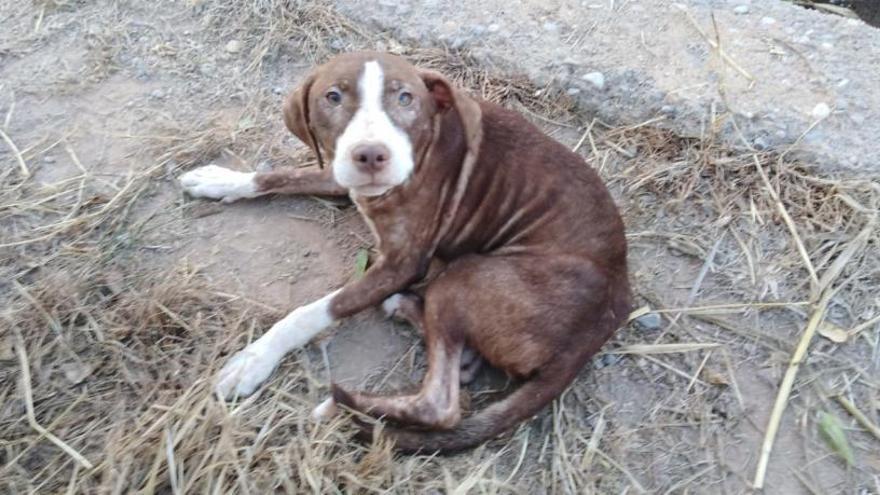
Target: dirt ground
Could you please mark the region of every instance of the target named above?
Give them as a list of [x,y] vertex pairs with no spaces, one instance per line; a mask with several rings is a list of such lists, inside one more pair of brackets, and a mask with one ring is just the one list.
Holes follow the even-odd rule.
[[[41,0],[27,3],[0,0],[0,364],[0,491],[8,493],[266,493],[750,493],[774,401],[810,319],[821,322],[800,364],[767,465],[766,493],[880,493],[880,438],[868,430],[880,422],[880,239],[876,226],[880,183],[863,178],[825,177],[779,153],[735,151],[719,143],[720,124],[709,122],[700,137],[683,137],[658,127],[662,114],[635,125],[599,121],[561,86],[537,86],[524,76],[500,76],[476,63],[465,47],[411,46],[344,18],[329,3],[256,0],[165,2]],[[348,203],[317,198],[275,197],[226,205],[185,198],[174,178],[191,167],[214,163],[242,170],[311,165],[313,159],[281,123],[280,102],[313,64],[336,52],[363,47],[388,49],[447,73],[472,91],[522,111],[552,136],[575,149],[605,177],[626,217],[634,288],[640,305],[653,311],[622,329],[565,394],[536,419],[478,449],[451,457],[395,456],[381,438],[366,446],[354,442],[347,417],[319,426],[308,421],[309,410],[327,395],[329,380],[380,391],[416,382],[423,368],[422,345],[410,328],[383,320],[375,311],[351,319],[288,358],[257,397],[226,405],[211,397],[211,378],[229,356],[282,315],[355,277],[357,253],[373,247],[368,230]],[[488,370],[468,390],[474,409],[510,387],[504,378]]]

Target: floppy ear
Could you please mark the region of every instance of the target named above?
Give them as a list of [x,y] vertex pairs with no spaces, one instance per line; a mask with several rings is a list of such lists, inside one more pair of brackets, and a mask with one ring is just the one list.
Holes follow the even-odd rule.
[[477,154],[482,135],[482,113],[478,103],[465,92],[454,87],[443,75],[433,71],[422,70],[420,76],[434,100],[438,112],[443,113],[454,107],[459,115],[466,135],[466,141],[470,152]]
[[290,131],[311,148],[317,157],[319,166],[323,169],[323,161],[320,149],[318,143],[310,126],[308,102],[310,89],[314,80],[314,76],[310,76],[303,84],[285,98],[283,105],[283,115],[285,124]]

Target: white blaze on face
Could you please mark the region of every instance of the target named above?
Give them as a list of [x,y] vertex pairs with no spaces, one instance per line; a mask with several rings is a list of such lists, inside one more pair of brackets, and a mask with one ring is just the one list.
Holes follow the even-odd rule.
[[[365,64],[362,74],[358,81],[358,93],[360,106],[344,131],[337,140],[335,150],[335,157],[332,165],[334,177],[338,184],[349,189],[357,195],[370,196],[377,196],[406,181],[414,170],[414,162],[412,146],[409,136],[394,124],[383,107],[384,87],[384,74],[378,62],[370,61]],[[380,171],[372,174],[359,170],[352,159],[352,151],[355,147],[366,144],[383,144],[390,152],[390,163]]]

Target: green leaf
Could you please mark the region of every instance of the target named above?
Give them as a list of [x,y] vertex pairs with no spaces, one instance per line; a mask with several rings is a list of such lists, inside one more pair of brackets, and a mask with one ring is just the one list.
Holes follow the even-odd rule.
[[838,418],[834,415],[823,411],[820,415],[819,425],[820,433],[832,450],[842,457],[846,461],[848,465],[853,465],[855,462],[854,456],[847,439],[846,434]]
[[362,277],[366,271],[369,259],[369,254],[368,250],[364,249],[360,249],[357,254],[355,264],[355,274],[357,278]]

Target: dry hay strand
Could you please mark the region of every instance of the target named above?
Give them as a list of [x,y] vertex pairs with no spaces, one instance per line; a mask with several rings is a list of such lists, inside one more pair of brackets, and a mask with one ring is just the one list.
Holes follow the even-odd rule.
[[206,18],[205,23],[215,31],[218,39],[225,40],[237,39],[248,49],[252,61],[244,71],[259,70],[265,58],[271,57],[283,46],[292,43],[295,49],[309,58],[309,62],[318,63],[333,54],[348,50],[371,37],[364,31],[344,17],[337,13],[329,1],[263,0],[247,1],[237,0],[226,2],[202,2],[196,7]]
[[539,87],[522,75],[500,75],[483,68],[467,50],[453,50],[446,48],[408,48],[392,43],[391,51],[404,56],[412,63],[420,68],[433,69],[449,77],[454,83],[480,97],[489,101],[524,110],[540,120],[564,119],[562,124],[569,125],[576,119],[576,105],[573,99],[559,88],[552,86]]

